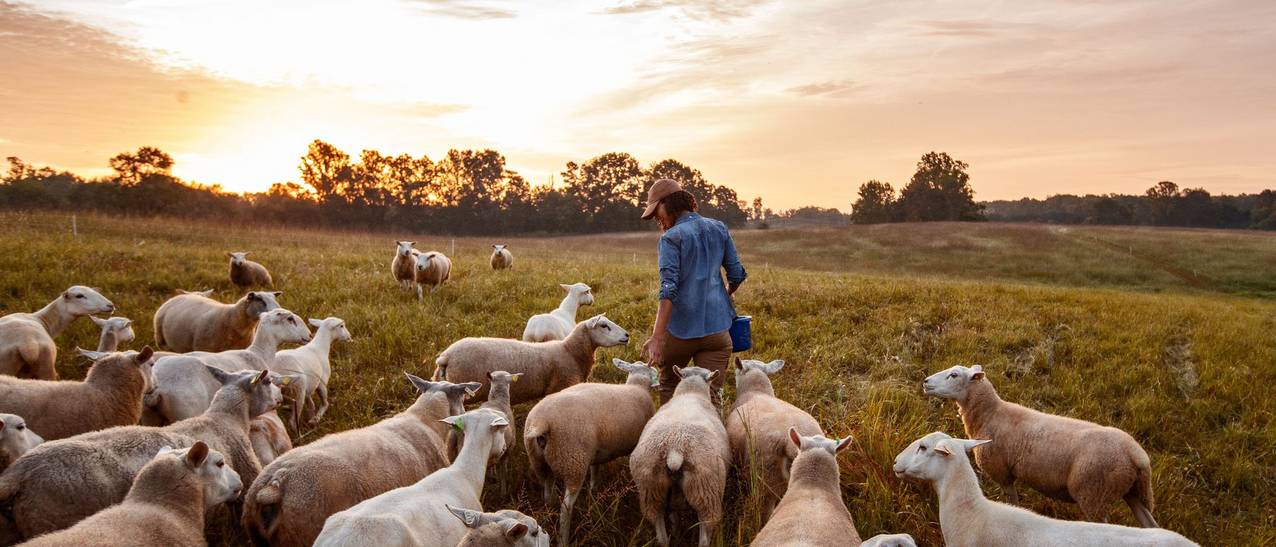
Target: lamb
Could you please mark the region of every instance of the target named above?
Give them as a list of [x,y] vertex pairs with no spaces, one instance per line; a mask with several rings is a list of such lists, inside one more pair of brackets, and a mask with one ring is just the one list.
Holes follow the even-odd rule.
[[[613,365],[629,374],[624,384],[581,383],[544,398],[532,408],[525,421],[524,442],[533,476],[542,484],[545,503],[551,505],[555,480],[562,480],[564,487],[558,530],[559,545],[570,546],[571,520],[574,504],[588,474],[592,483],[600,466],[632,452],[645,426],[655,411],[651,396],[652,387],[659,383],[659,371],[641,362],[628,363],[620,359],[613,359]],[[606,401],[606,412],[599,412],[599,401]]]
[[902,534],[880,534],[872,537],[862,543],[860,547],[918,547],[912,535],[900,533]]
[[589,286],[583,283],[576,283],[571,285],[559,284],[561,288],[567,293],[556,310],[551,312],[532,316],[528,321],[521,339],[528,342],[539,342],[565,339],[568,336],[576,323],[576,315],[580,306],[592,305],[594,301],[592,290]]
[[57,348],[53,338],[62,332],[77,318],[94,314],[111,314],[116,307],[96,290],[77,285],[69,288],[39,311],[32,313],[14,313],[0,317],[0,374],[29,378],[52,380],[59,379],[55,367]]
[[506,245],[499,245],[493,244],[493,252],[490,258],[490,265],[493,270],[500,270],[512,268],[513,260],[512,255]]
[[220,385],[208,372],[208,366],[225,371],[267,370],[272,362],[279,345],[283,343],[308,343],[311,339],[310,331],[298,316],[285,309],[280,308],[264,313],[254,332],[252,344],[246,349],[224,351],[219,353],[197,352],[164,357],[157,360],[154,367],[155,389],[145,397],[146,408],[164,424],[200,415],[207,408]]
[[[510,449],[516,446],[516,427],[515,416],[509,401],[510,384],[518,381],[522,374],[513,374],[503,371],[495,371],[487,373],[490,387],[486,402],[481,404],[480,408],[489,409],[504,416],[510,425],[502,429],[505,446]],[[455,459],[463,446],[463,435],[458,431],[449,431],[448,444],[448,454],[450,459]],[[492,462],[494,467],[504,463],[508,455],[507,450],[496,460]]]
[[505,451],[503,431],[511,425],[498,411],[480,408],[455,416],[448,417],[443,420],[468,438],[456,459],[448,467],[435,471],[414,484],[385,492],[329,517],[315,543],[315,547],[328,547],[374,545],[411,545],[441,547],[453,547],[466,535],[467,527],[452,516],[446,506],[479,507],[487,466]]
[[788,488],[779,504],[751,545],[755,547],[778,546],[832,546],[855,545],[861,541],[841,492],[837,454],[850,445],[852,437],[839,440],[826,438],[822,435],[800,435],[798,428],[789,428],[787,437],[799,452],[792,464]]
[[1161,547],[1196,546],[1193,542],[1176,533],[1161,529],[1137,528],[1100,523],[1051,519],[1021,508],[988,500],[983,494],[967,453],[970,449],[995,441],[955,439],[941,432],[935,432],[913,442],[897,456],[894,466],[896,476],[933,484],[939,496],[939,518],[945,545],[957,547],[1003,547],[1029,545],[1045,547],[1087,545]]
[[955,400],[967,434],[970,438],[990,438],[998,442],[975,452],[975,461],[983,472],[999,484],[1008,495],[1011,504],[1019,504],[1015,483],[1019,480],[1048,496],[1066,502],[1077,502],[1088,520],[1106,522],[1113,503],[1123,498],[1142,527],[1158,527],[1152,513],[1154,507],[1149,457],[1135,439],[1123,431],[1075,419],[1047,414],[1001,400],[979,364],[971,368],[956,366],[929,377],[922,383],[926,395]]
[[419,300],[423,298],[423,285],[429,285],[431,295],[450,278],[450,273],[452,266],[450,259],[441,253],[436,251],[418,253],[415,266],[415,274],[414,279],[417,295]]
[[658,545],[669,546],[666,518],[679,494],[698,515],[699,547],[707,547],[721,516],[727,468],[732,458],[726,431],[711,400],[710,383],[718,373],[698,367],[678,368],[673,368],[680,381],[670,401],[663,405],[647,423],[629,460],[631,473],[637,486],[643,518],[654,526]]
[[448,464],[444,443],[449,426],[440,421],[462,407],[462,398],[478,389],[477,384],[459,385],[443,382],[430,382],[408,374],[420,394],[414,404],[402,413],[368,427],[332,434],[287,452],[266,467],[249,488],[245,496],[243,524],[254,544],[279,546],[311,546],[329,516],[374,496],[415,482]]
[[0,413],[0,472],[8,468],[10,464],[34,447],[45,441],[28,427],[22,417],[14,414]]
[[207,510],[236,498],[242,487],[241,479],[233,469],[225,464],[226,458],[202,441],[198,441],[188,449],[163,448],[141,469],[123,501],[82,521],[71,528],[39,537],[25,545],[36,547],[73,546],[91,546],[112,547],[123,542],[142,547],[207,546],[204,534],[204,515]]
[[824,434],[819,424],[806,412],[776,396],[769,377],[783,367],[784,361],[776,360],[769,363],[753,360],[736,360],[735,376],[737,397],[728,415],[726,426],[736,466],[748,477],[756,472],[760,483],[763,521],[768,518],[789,484],[789,469],[796,454],[796,447],[789,442],[788,428],[796,428],[799,434],[806,436]]
[[[602,315],[597,315],[578,324],[565,339],[551,342],[530,343],[517,340],[492,338],[465,338],[450,345],[435,360],[437,378],[455,382],[481,382],[486,379],[488,372],[499,370],[525,374],[516,385],[511,386],[511,406],[543,397],[584,381],[594,366],[594,353],[597,348],[624,345],[629,342],[629,333]],[[487,390],[486,384],[476,396],[485,398]]]
[[469,530],[456,547],[549,547],[549,537],[532,518],[520,512],[512,510],[503,510],[492,513],[487,513],[445,505],[448,511],[462,521]]
[[245,259],[248,252],[227,252],[226,255],[229,259],[229,276],[232,283],[241,289],[258,286],[273,288],[273,281],[269,272],[264,266],[257,262]]
[[133,321],[124,317],[110,317],[106,319],[100,319],[96,317],[90,316],[91,320],[102,330],[96,352],[114,352],[118,350],[120,344],[133,341],[135,337],[134,331],[131,327]]
[[[315,427],[329,407],[327,384],[331,376],[331,367],[329,355],[333,341],[349,342],[353,339],[343,319],[328,316],[325,320],[309,319],[309,324],[317,329],[309,343],[302,347],[277,351],[268,369],[283,375],[296,376],[296,381],[288,385],[294,398],[289,415],[289,422],[294,432],[300,432],[298,425],[303,413],[308,415],[308,425]],[[317,409],[314,399],[317,392],[320,401]]]
[[69,527],[97,512],[123,500],[141,468],[162,446],[189,447],[200,439],[222,454],[246,483],[257,476],[260,466],[252,450],[248,436],[250,419],[276,407],[281,399],[280,389],[267,380],[268,372],[225,373],[217,369],[214,373],[224,382],[211,407],[203,415],[161,428],[142,426],[122,426],[44,443],[28,452],[0,476],[0,506],[10,506],[14,529],[24,537],[29,538]]
[[416,258],[419,252],[413,248],[415,242],[411,241],[396,241],[397,247],[395,256],[391,264],[391,270],[394,277],[399,284],[401,288],[406,290],[411,288],[415,281]]
[[183,292],[161,304],[154,317],[155,340],[158,348],[165,348],[180,353],[196,351],[216,352],[245,348],[251,343],[253,331],[262,313],[279,308],[277,299],[283,292],[249,292],[233,304],[222,304],[207,297],[211,291],[197,293]]
[[61,439],[87,432],[123,425],[135,424],[141,415],[143,395],[152,385],[152,350],[147,346],[140,352],[108,353],[92,365],[84,381],[56,381],[21,379],[0,375],[0,412],[12,413],[27,417],[25,424],[49,440]]

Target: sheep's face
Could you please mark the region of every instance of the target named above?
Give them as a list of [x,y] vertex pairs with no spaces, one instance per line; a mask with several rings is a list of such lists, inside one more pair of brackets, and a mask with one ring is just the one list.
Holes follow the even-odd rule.
[[505,452],[507,448],[502,430],[510,425],[502,413],[490,409],[480,408],[457,415],[441,419],[467,438],[477,438],[485,432],[492,437],[492,442],[488,457],[489,463],[497,461]]
[[929,434],[913,442],[897,455],[893,469],[897,477],[923,481],[933,480],[939,476],[932,470],[932,458],[939,443],[951,439],[950,435],[938,431]]
[[0,451],[8,455],[9,461],[15,460],[44,441],[41,437],[27,427],[25,421],[22,417],[12,414],[0,414]]
[[853,439],[849,436],[843,439],[830,439],[821,435],[807,436],[802,436],[793,428],[789,428],[789,439],[802,453],[811,450],[822,450],[834,456],[839,452],[850,446]]
[[445,505],[450,513],[458,518],[468,528],[475,531],[466,534],[458,545],[470,547],[498,545],[511,545],[519,547],[549,547],[549,537],[537,524],[534,519],[516,511],[504,510],[494,513],[487,513]]
[[237,267],[241,266],[245,263],[246,259],[247,252],[227,252],[226,255],[230,260],[230,264]]
[[883,534],[875,536],[864,542],[862,547],[917,547],[914,538],[908,534]]
[[413,249],[414,243],[413,241],[397,241],[397,254],[402,257],[406,258],[410,257]]
[[627,362],[618,358],[613,358],[613,363],[616,367],[632,376],[635,375],[641,375],[647,379],[651,387],[657,387],[659,384],[659,371],[653,367],[648,366],[646,363],[640,361],[632,363]]
[[236,380],[247,393],[249,402],[249,413],[251,417],[259,416],[278,408],[283,399],[282,391],[278,384],[284,383],[283,377],[268,371],[247,371],[245,376]]
[[441,256],[439,252],[431,252],[418,254],[416,260],[416,270],[419,272],[423,272],[428,269],[432,261],[437,257]]
[[193,447],[175,450],[168,447],[162,448],[155,458],[177,458],[185,467],[196,475],[205,488],[205,510],[238,498],[243,485],[239,476],[228,463],[222,453],[211,449],[202,441],[197,441]]
[[970,368],[958,365],[937,373],[925,379],[922,383],[925,394],[945,399],[964,400],[969,386],[973,383],[984,379],[984,374],[980,365],[976,365]]
[[149,346],[145,346],[141,352],[130,352],[128,354],[138,368],[140,374],[143,379],[143,393],[149,393],[155,389],[156,383],[154,379],[153,369],[155,361],[153,351]]
[[131,327],[132,323],[130,319],[122,317],[111,317],[107,319],[99,319],[94,317],[90,318],[102,329],[103,333],[113,336],[118,343],[122,344],[130,342],[135,339],[135,333]]
[[623,328],[608,319],[603,315],[597,315],[585,321],[586,326],[595,345],[602,347],[610,347],[628,344],[629,340],[629,335]]
[[568,295],[574,297],[575,301],[578,306],[586,306],[594,304],[594,298],[591,287],[583,283],[577,283],[569,285],[560,283],[560,287],[566,291]]
[[92,288],[77,285],[67,289],[62,295],[64,306],[73,316],[84,316],[98,314],[109,314],[114,312],[115,308],[114,304]]
[[493,254],[499,254],[506,250],[507,246],[508,245],[498,245],[494,244],[493,247]]
[[352,336],[347,329],[345,321],[336,317],[329,317],[322,320],[312,318],[308,321],[310,325],[318,330],[326,329],[331,332],[334,340],[348,342],[352,340]]
[[279,308],[277,298],[282,295],[281,291],[268,292],[262,291],[249,292],[246,296],[247,304],[247,312],[249,317],[258,318],[264,313]]
[[528,531],[521,541],[515,541],[514,544],[518,547],[549,547],[550,543],[548,533],[543,530],[533,518],[517,511],[511,510],[502,510],[489,514],[499,519],[504,525],[507,533],[513,525],[509,520],[515,520],[520,522],[527,526]]
[[488,373],[489,381],[491,385],[509,385],[518,381],[523,375],[523,373],[512,374],[505,371],[493,371]]
[[269,329],[280,343],[294,343],[301,344],[308,343],[311,339],[311,334],[308,328],[299,316],[286,309],[278,308],[265,313],[261,317],[257,329]]

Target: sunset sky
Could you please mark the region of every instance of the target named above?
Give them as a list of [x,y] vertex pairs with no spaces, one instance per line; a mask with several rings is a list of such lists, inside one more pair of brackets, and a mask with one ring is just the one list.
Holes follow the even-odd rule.
[[614,151],[630,152],[646,165],[671,156],[700,169],[711,182],[733,186],[745,200],[759,195],[775,210],[809,204],[848,209],[859,183],[876,178],[902,187],[922,153],[936,149],[968,162],[978,200],[1070,193],[1137,193],[1163,178],[1223,194],[1276,188],[1276,1],[1132,1],[884,2],[627,0],[622,2],[425,0],[305,1],[48,0],[35,3],[0,3],[0,154],[90,175],[104,174],[109,156],[149,144],[173,154],[177,176],[238,191],[254,191],[298,177],[296,166],[309,141],[319,137],[356,156],[362,148],[440,158],[449,148],[495,148],[533,184],[544,184],[567,163]]

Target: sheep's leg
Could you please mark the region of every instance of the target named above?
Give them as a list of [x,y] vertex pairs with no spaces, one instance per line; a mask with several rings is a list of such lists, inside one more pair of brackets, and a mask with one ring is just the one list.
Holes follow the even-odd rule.
[[684,471],[681,482],[681,492],[698,517],[700,530],[700,547],[707,547],[714,528],[721,518],[722,508],[722,499],[726,476],[725,463],[719,459]]
[[663,515],[653,523],[655,529],[656,539],[659,546],[666,547],[669,545],[669,537],[664,517]]
[[543,500],[546,506],[551,506],[553,502],[554,492],[554,483],[551,477],[542,480],[543,496]]
[[595,491],[597,476],[600,471],[600,465],[591,465],[589,470],[588,481],[588,488],[591,492]]
[[1159,527],[1152,514],[1136,493],[1132,492],[1126,495],[1124,499],[1142,528],[1157,528]]
[[559,544],[563,546],[570,546],[571,523],[573,507],[580,490],[580,485],[576,485],[576,487],[566,486],[563,499],[560,510],[559,537]]
[[416,284],[416,290],[418,298],[419,301],[423,300],[423,290],[420,284]]
[[327,386],[323,383],[318,383],[317,390],[320,401],[319,407],[313,416],[310,420],[310,425],[316,426],[329,407],[329,400]]
[[304,396],[303,398],[294,400],[291,406],[288,416],[289,420],[289,424],[296,435],[300,436],[299,420],[305,401]]
[[1013,480],[1000,485],[1003,490],[1007,495],[1009,503],[1012,505],[1019,506],[1019,496]]

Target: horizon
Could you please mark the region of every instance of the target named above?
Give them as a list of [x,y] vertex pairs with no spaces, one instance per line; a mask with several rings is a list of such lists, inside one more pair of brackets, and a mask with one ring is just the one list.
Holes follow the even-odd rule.
[[297,165],[311,140],[322,139],[356,156],[362,148],[440,158],[450,148],[494,148],[534,186],[556,179],[568,161],[582,162],[605,152],[629,152],[645,165],[672,157],[702,171],[711,183],[733,187],[744,201],[759,196],[776,211],[810,205],[848,211],[860,184],[874,178],[902,188],[922,154],[935,149],[967,163],[978,202],[1069,194],[1138,194],[1162,179],[1220,194],[1256,193],[1271,185],[1276,162],[1269,136],[1276,131],[1276,57],[1263,53],[1276,50],[1276,4],[1205,2],[1184,6],[1139,1],[1118,3],[1040,2],[1017,4],[1014,14],[942,4],[880,6],[845,2],[794,5],[677,1],[523,3],[456,0],[385,1],[342,5],[131,2],[58,1],[0,4],[0,69],[12,76],[2,88],[9,122],[0,128],[1,154],[91,177],[109,173],[108,157],[152,145],[173,154],[175,176],[235,192],[263,191],[275,182],[299,181]]

